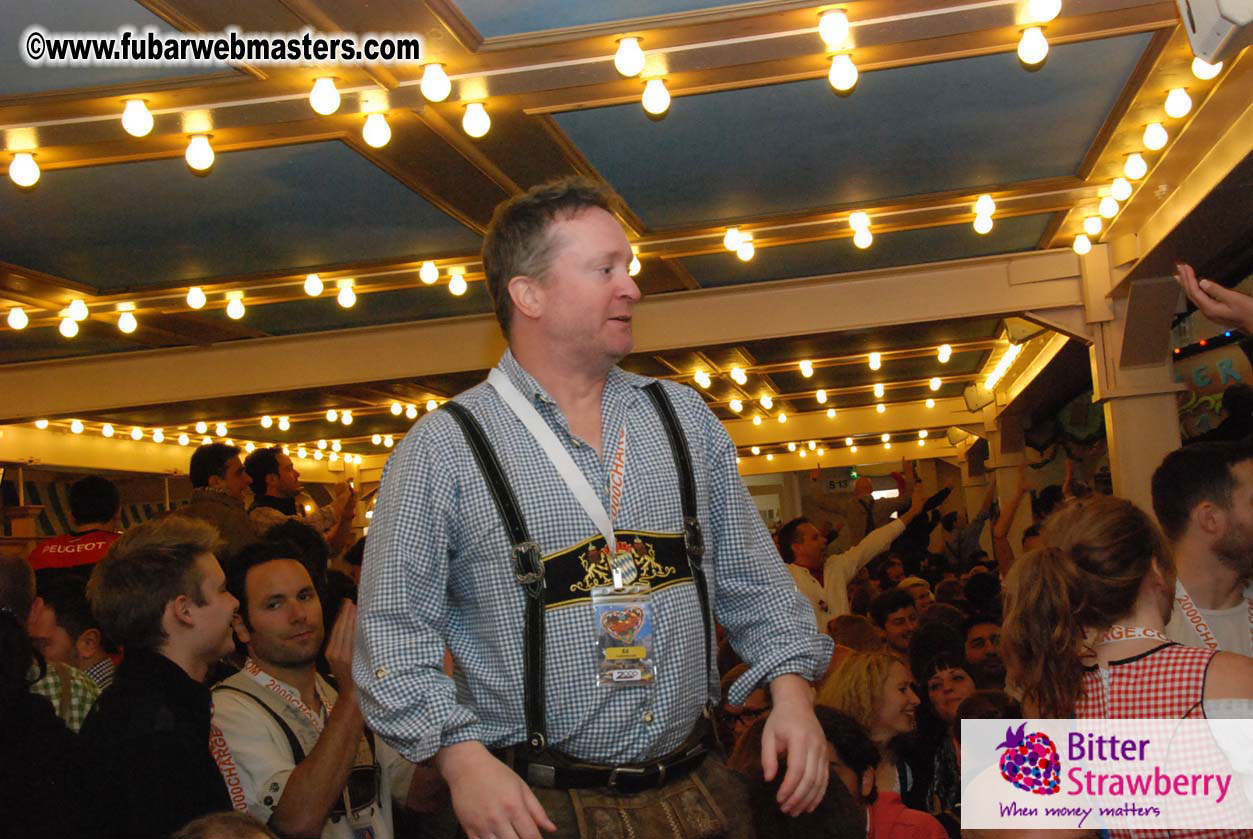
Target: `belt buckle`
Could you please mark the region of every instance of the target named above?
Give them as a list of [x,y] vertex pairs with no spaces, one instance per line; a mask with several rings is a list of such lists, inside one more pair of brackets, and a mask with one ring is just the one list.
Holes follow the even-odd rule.
[[610,771],[607,786],[612,789],[617,789],[618,780],[617,776],[620,774],[642,778],[649,770],[641,767],[615,767]]

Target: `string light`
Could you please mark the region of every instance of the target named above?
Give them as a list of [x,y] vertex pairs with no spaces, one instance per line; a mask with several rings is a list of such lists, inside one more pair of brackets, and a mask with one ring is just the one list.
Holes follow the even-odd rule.
[[869,227],[870,221],[868,214],[863,211],[856,211],[850,214],[848,221],[850,227],[854,230],[864,229]]
[[450,278],[448,285],[449,292],[454,296],[461,296],[465,294],[468,288],[467,282],[464,276],[464,268],[461,273],[453,273]]
[[337,439],[332,441],[331,446],[332,452],[340,452],[342,449],[342,441]]
[[80,297],[72,300],[67,310],[68,316],[72,318],[76,321],[83,321],[87,319],[89,315],[89,311],[84,301]]
[[113,426],[109,423],[105,423],[101,428],[101,433],[103,437],[110,438],[114,436],[115,430]]
[[338,421],[339,417],[338,411],[335,409],[328,409],[325,413],[325,418],[327,422],[333,423]]
[[1049,46],[1041,27],[1037,26],[1027,27],[1022,35],[1017,48],[1017,53],[1021,61],[1029,67],[1034,67],[1042,63],[1047,56]]
[[328,445],[327,441],[324,439],[319,439],[316,443],[317,449],[322,450],[327,449]]
[[828,419],[835,419],[837,413],[836,408],[832,407],[828,408],[826,414]]
[[1159,150],[1167,144],[1169,136],[1164,126],[1160,123],[1155,122],[1147,125],[1143,135],[1143,142],[1146,148],[1153,151]]
[[411,404],[407,406],[405,410],[405,414],[406,418],[412,420],[417,418],[418,412],[416,406]]
[[1117,201],[1125,201],[1131,196],[1133,189],[1131,183],[1124,177],[1119,176],[1111,184],[1111,194]]
[[628,78],[638,76],[644,69],[646,59],[638,38],[632,37],[626,37],[618,41],[618,46],[614,58],[614,66],[621,75]]
[[8,311],[7,322],[9,327],[15,330],[20,330],[25,328],[29,322],[29,318],[25,312],[21,307],[13,307]]
[[160,443],[164,442],[165,437],[164,432],[162,428],[155,428],[152,433],[152,438],[155,443]]
[[201,434],[202,435],[207,433],[208,427],[207,423],[203,421],[198,421],[194,427],[197,434]]
[[341,97],[332,77],[322,77],[315,80],[309,96],[309,104],[316,113],[325,116],[335,113],[340,105]]
[[1090,252],[1092,248],[1091,242],[1087,235],[1083,234],[1079,234],[1075,238],[1072,246],[1075,253],[1082,256]]
[[336,283],[339,290],[336,298],[339,305],[343,308],[351,308],[355,303],[357,299],[354,289],[354,281],[351,279],[339,279]]
[[825,389],[818,389],[815,393],[815,397],[816,401],[820,404],[826,404],[828,396]]
[[759,403],[763,409],[769,410],[773,408],[773,398],[768,394],[762,394],[759,398]]
[[711,385],[712,380],[710,376],[707,372],[702,370],[703,371],[697,371],[694,375],[695,382],[703,389],[708,389]]
[[319,275],[315,273],[306,275],[303,288],[307,296],[312,297],[318,297],[324,292],[324,284]]
[[1147,172],[1147,164],[1140,152],[1135,152],[1127,156],[1124,165],[1124,173],[1128,179],[1134,181],[1143,178]]
[[841,53],[834,56],[828,74],[828,80],[833,89],[840,93],[850,92],[856,85],[859,75],[858,70],[851,57],[848,53]]
[[435,411],[439,403],[434,399],[430,399],[425,403],[425,407],[428,412]]
[[334,451],[330,453],[329,458],[328,458],[330,462],[336,462],[339,458],[338,453]]
[[878,352],[871,352],[868,356],[868,364],[870,369],[876,371],[881,368],[881,354]]
[[932,398],[927,398],[925,403],[926,408],[931,409],[935,407],[935,400]]
[[769,462],[773,461],[774,458],[772,453],[767,453],[766,456],[766,460]]
[[33,154],[26,152],[20,152],[15,155],[8,169],[9,176],[16,185],[23,188],[31,188],[37,183],[40,177],[40,169],[34,158]]
[[1046,23],[1056,18],[1059,13],[1061,8],[1061,0],[1029,0],[1028,5],[1028,15],[1031,20],[1036,23]]
[[952,347],[948,344],[943,344],[938,347],[937,354],[938,361],[943,364],[947,363],[950,361],[952,354]]
[[976,216],[990,216],[995,212],[996,206],[995,202],[989,194],[980,194],[974,205],[974,212]]
[[924,439],[928,437],[929,430],[923,429],[919,431],[919,438]]
[[885,443],[889,442],[891,439],[890,433],[886,433],[881,434],[881,441]]
[[991,231],[993,227],[993,220],[991,216],[985,215],[978,215],[973,222],[973,227],[976,232],[981,235],[985,235]]
[[1169,91],[1164,104],[1164,109],[1167,115],[1173,118],[1178,119],[1187,115],[1190,111],[1192,107],[1192,101],[1186,90],[1182,87],[1172,89]]
[[885,391],[885,386],[881,383],[875,383],[873,386],[873,393],[876,398],[883,398]]
[[202,308],[207,303],[207,298],[203,290],[199,287],[190,287],[186,299],[187,304],[190,308],[198,310]]
[[1101,216],[1107,219],[1116,216],[1119,210],[1119,203],[1111,196],[1106,196],[1101,199],[1098,207],[1098,211]]
[[723,244],[726,249],[733,252],[738,249],[741,241],[741,234],[738,227],[728,227],[723,239]]
[[799,369],[803,377],[808,378],[813,376],[814,369],[813,368],[812,361],[808,360],[803,360],[799,362]]
[[833,9],[820,14],[819,27],[819,35],[828,49],[836,50],[846,47],[850,30],[849,20],[845,11],[841,9]]
[[760,446],[752,446],[750,450],[753,455],[760,455]]
[[123,129],[129,134],[135,137],[143,137],[149,134],[154,126],[154,118],[143,99],[127,99],[125,103],[121,119]]
[[273,424],[273,420],[271,416],[267,415],[261,417],[260,421],[260,425],[264,428],[269,429]]
[[130,436],[132,440],[137,441],[142,440],[143,436],[143,432],[140,427],[136,426],[131,429]]
[[854,442],[853,438],[849,437],[846,437],[844,443],[845,441],[845,445],[850,447],[853,446]]
[[777,416],[777,421],[782,424],[787,422],[788,417],[786,413],[781,411]]
[[321,450],[318,450],[313,453],[314,461],[320,461],[323,459],[324,455]]
[[362,131],[363,140],[370,146],[374,148],[380,148],[384,146],[391,140],[392,132],[386,118],[383,113],[372,113],[367,115]]
[[233,291],[227,293],[228,304],[226,308],[226,315],[232,319],[238,320],[244,317],[245,312],[245,308],[242,291]]
[[384,435],[383,442],[385,447],[391,448],[394,444],[394,438],[390,435]]
[[736,250],[737,257],[742,261],[747,262],[751,260],[755,254],[755,246],[753,240],[752,235],[748,233],[742,233],[740,236],[740,242]]
[[47,429],[49,425],[49,420],[41,418],[36,420],[35,423],[36,428],[42,430]]
[[760,426],[762,423],[762,417],[759,415],[754,415],[752,421],[755,426]]
[[308,451],[304,446],[300,446],[297,450],[297,454],[299,458],[303,459],[307,458]]
[[215,154],[210,144],[208,135],[198,134],[191,137],[185,152],[185,159],[190,168],[198,172],[207,172],[212,166],[215,160]]
[[220,422],[216,424],[215,431],[216,436],[221,437],[225,437],[228,432],[226,424]]
[[881,414],[885,412],[886,408],[883,403],[876,403],[876,412]]
[[786,445],[789,452],[795,452],[797,448],[796,442],[790,442]]
[[83,423],[79,420],[76,419],[71,421],[70,427],[71,433],[76,434],[81,434],[84,429]]
[[857,445],[853,445],[849,447],[849,451],[854,454],[857,453],[858,449]]
[[1194,76],[1201,80],[1209,80],[1215,78],[1221,71],[1223,67],[1223,62],[1218,62],[1215,64],[1211,64],[1198,57],[1193,59],[1191,66],[1191,71]]
[[419,277],[422,282],[427,285],[431,285],[437,282],[439,274],[438,269],[433,261],[428,260],[423,262],[419,271]]
[[1103,224],[1101,217],[1099,215],[1095,216],[1089,216],[1084,219],[1083,226],[1085,233],[1090,236],[1096,236],[1101,232]]
[[731,369],[729,374],[731,379],[736,383],[740,385],[746,384],[747,376],[744,370],[738,366],[733,366]]
[[179,434],[177,441],[180,446],[185,446],[189,445],[190,441],[190,436],[184,432]]
[[658,116],[666,114],[671,102],[671,96],[662,79],[655,78],[647,80],[641,101],[644,110],[651,115]]
[[138,326],[136,317],[133,311],[135,303],[123,303],[118,305],[121,311],[117,324],[120,331],[126,334],[130,334],[135,332]]
[[290,422],[289,417],[285,416],[280,416],[278,423],[278,427],[280,431],[288,431],[290,428]]
[[859,249],[865,249],[869,248],[873,241],[873,236],[869,228],[860,228],[854,233],[853,242]]
[[353,423],[354,419],[352,412],[349,410],[345,410],[341,412],[340,421],[344,426],[349,426]]
[[929,381],[929,387],[931,391],[938,391],[942,384],[942,381],[940,377],[932,377]]
[[404,409],[402,404],[397,401],[393,401],[390,406],[390,413],[395,416],[402,414]]
[[429,102],[440,102],[445,100],[451,92],[451,82],[442,64],[438,63],[432,63],[424,66],[423,73],[419,85],[421,93]]
[[65,317],[60,321],[59,330],[62,335],[67,338],[73,338],[78,334],[79,330],[77,321],[70,317]]
[[486,111],[483,102],[474,102],[466,105],[462,120],[462,127],[466,134],[473,138],[481,138],[489,132],[491,124],[490,117]]
[[737,414],[742,412],[743,408],[743,401],[737,398],[730,400],[729,405],[730,409]]

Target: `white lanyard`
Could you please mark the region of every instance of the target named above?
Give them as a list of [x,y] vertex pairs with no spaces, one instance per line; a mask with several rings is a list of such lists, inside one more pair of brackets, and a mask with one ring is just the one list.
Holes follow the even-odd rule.
[[487,381],[499,394],[506,404],[524,424],[562,477],[574,497],[587,513],[603,536],[611,555],[617,546],[613,525],[620,507],[625,473],[626,451],[626,434],[625,425],[622,431],[610,481],[611,515],[605,508],[584,475],[554,433],[533,406],[499,368],[492,368]]
[[[294,707],[305,717],[319,734],[323,731],[325,718],[315,713],[295,694],[276,679],[263,671],[249,658],[245,661],[243,670],[251,676],[259,685],[275,694]],[[323,713],[328,716],[332,709],[330,703],[324,698],[320,697],[322,701]]]
[[1095,645],[1100,646],[1121,641],[1144,639],[1158,640],[1169,643],[1173,643],[1171,639],[1159,631],[1137,626],[1120,625],[1116,624],[1112,626],[1104,633],[1100,637]]
[[[1177,579],[1176,584],[1176,601],[1182,613],[1200,639],[1209,650],[1219,650],[1219,644],[1216,636],[1213,631],[1205,621],[1196,605],[1181,583]],[[1253,600],[1246,599],[1251,641],[1253,641]]]

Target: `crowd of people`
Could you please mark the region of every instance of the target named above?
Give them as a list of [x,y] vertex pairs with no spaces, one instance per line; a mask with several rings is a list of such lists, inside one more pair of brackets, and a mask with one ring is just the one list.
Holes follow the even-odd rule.
[[[488,380],[422,420],[397,447],[386,469],[367,543],[354,531],[355,492],[345,484],[317,511],[297,502],[301,476],[282,450],[203,445],[191,456],[192,504],[119,533],[117,489],[106,479],[87,476],[70,488],[73,533],[46,540],[26,559],[0,560],[0,741],[15,760],[0,761],[0,805],[12,835],[153,839],[205,837],[610,837],[991,837],[998,832],[960,830],[962,719],[1253,717],[1253,448],[1238,442],[1203,442],[1168,454],[1152,478],[1153,513],[1068,480],[1033,490],[1023,468],[1013,497],[998,509],[992,485],[976,514],[940,513],[953,487],[927,495],[911,464],[902,462],[897,498],[875,500],[868,481],[824,503],[838,529],[797,518],[768,533],[738,476],[731,438],[694,391],[621,371],[639,291],[626,270],[632,255],[607,195],[577,179],[537,188],[499,207],[483,250],[489,285],[509,348]],[[1029,497],[1032,523],[1011,546],[1011,524]],[[1171,836],[1246,837],[1235,830],[1174,831]]]

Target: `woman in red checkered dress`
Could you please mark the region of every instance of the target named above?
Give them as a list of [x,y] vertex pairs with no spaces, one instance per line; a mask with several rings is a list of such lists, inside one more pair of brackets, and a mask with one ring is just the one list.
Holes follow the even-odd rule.
[[[1049,518],[1043,534],[1046,548],[1023,557],[1006,578],[1006,614],[1001,637],[1009,684],[1020,696],[1027,714],[1040,718],[1150,719],[1204,718],[1210,704],[1253,700],[1253,658],[1178,645],[1164,635],[1173,605],[1175,571],[1169,548],[1154,522],[1131,502],[1108,496],[1091,496],[1068,505]],[[1173,839],[1246,839],[1249,829],[1114,830],[1114,837],[1169,836]]]

